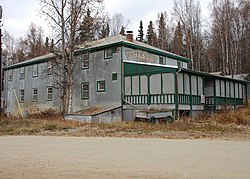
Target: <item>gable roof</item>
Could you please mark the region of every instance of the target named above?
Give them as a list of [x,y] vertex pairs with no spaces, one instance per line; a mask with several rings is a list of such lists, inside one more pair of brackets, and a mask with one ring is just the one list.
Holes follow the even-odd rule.
[[[191,62],[191,60],[186,58],[158,48],[152,46],[135,40],[132,42],[128,41],[125,36],[118,34],[119,35],[112,36],[102,39],[95,41],[89,42],[78,46],[76,51],[75,52],[75,53],[79,53],[86,50],[89,51],[95,51],[102,50],[106,48],[117,46],[123,46],[135,49],[137,49],[149,52],[158,55],[181,61],[187,62]],[[23,66],[33,65],[32,64],[45,62],[49,60],[54,57],[55,57],[55,54],[51,53],[44,55],[28,60],[2,68],[5,70],[17,68]]]

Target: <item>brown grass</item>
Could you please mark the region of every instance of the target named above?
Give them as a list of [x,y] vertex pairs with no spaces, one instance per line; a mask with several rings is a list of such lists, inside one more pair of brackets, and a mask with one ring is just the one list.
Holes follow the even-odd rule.
[[64,120],[62,116],[54,111],[48,111],[38,114],[34,114],[25,119],[17,118],[0,118],[0,135],[55,135],[78,136],[101,136],[124,137],[150,137],[173,138],[191,138],[212,137],[212,138],[225,135],[233,136],[237,134],[242,134],[249,137],[250,129],[250,108],[227,111],[223,111],[218,114],[211,116],[204,116],[197,119],[183,118],[170,124],[157,124],[153,125],[148,123],[138,122],[116,122],[109,124],[98,124],[94,123],[90,124],[76,121]]

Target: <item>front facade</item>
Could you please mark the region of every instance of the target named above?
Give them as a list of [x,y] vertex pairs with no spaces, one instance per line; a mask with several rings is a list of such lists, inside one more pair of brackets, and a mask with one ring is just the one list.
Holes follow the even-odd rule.
[[[156,48],[137,41],[132,41],[121,35],[117,35],[91,43],[86,46],[81,47],[75,53],[74,85],[73,92],[72,109],[73,113],[84,115],[84,110],[96,109],[98,112],[92,115],[101,114],[107,118],[115,116],[115,120],[130,120],[134,117],[134,112],[139,109],[148,109],[152,108],[168,110],[172,110],[175,116],[188,113],[193,114],[208,110],[216,111],[226,104],[233,106],[243,105],[243,99],[247,97],[247,82],[228,78],[219,77],[205,73],[188,70],[187,65],[191,60],[182,57]],[[25,111],[32,112],[52,108],[59,110],[60,103],[58,90],[55,77],[56,70],[53,62],[54,58],[53,53],[4,68],[5,78],[5,93],[6,112],[13,114],[17,114]],[[107,111],[111,115],[106,115]]]

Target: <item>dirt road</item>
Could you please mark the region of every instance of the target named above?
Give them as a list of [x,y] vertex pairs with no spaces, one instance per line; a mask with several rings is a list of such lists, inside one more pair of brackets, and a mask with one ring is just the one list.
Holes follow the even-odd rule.
[[170,178],[187,179],[200,178],[250,178],[250,142],[244,141],[198,140],[176,140],[154,139],[137,139],[113,138],[56,137],[22,136],[17,137],[8,136],[6,137],[0,137],[0,178]]

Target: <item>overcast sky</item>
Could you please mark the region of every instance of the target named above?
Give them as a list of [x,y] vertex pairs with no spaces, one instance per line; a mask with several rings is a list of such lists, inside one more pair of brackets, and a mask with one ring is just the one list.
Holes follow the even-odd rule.
[[[126,18],[130,19],[131,23],[128,30],[133,30],[136,37],[140,20],[142,20],[144,24],[144,30],[148,25],[150,20],[155,21],[157,18],[157,14],[162,11],[166,11],[170,16],[173,5],[173,0],[112,0],[105,0],[105,8],[107,12],[111,15],[115,13],[122,13]],[[46,23],[41,16],[39,12],[40,7],[39,4],[39,0],[0,0],[0,3],[3,7],[3,16],[2,21],[3,25],[2,29],[6,30],[16,37],[24,36],[29,26],[32,22],[44,28],[46,34],[50,33],[48,29]],[[210,0],[200,0],[201,5],[202,9],[202,18],[208,16],[208,7]]]

